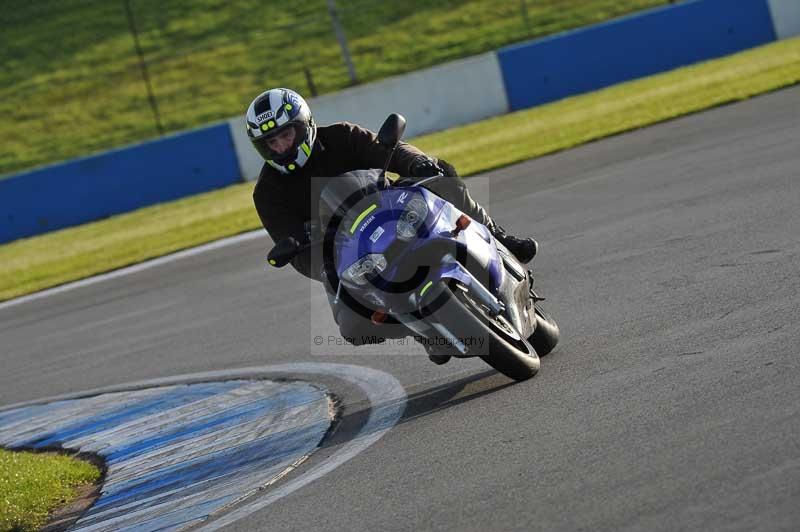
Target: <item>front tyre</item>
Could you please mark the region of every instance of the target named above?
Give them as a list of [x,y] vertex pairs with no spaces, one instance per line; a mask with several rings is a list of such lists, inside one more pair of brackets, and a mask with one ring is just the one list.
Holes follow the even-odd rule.
[[502,316],[491,316],[485,307],[473,299],[463,290],[456,286],[452,289],[443,281],[440,285],[440,297],[446,298],[442,306],[436,310],[435,318],[459,339],[472,338],[481,338],[485,341],[480,358],[496,370],[510,378],[519,381],[531,378],[538,372],[540,365],[539,357],[528,341],[520,336],[514,327]]

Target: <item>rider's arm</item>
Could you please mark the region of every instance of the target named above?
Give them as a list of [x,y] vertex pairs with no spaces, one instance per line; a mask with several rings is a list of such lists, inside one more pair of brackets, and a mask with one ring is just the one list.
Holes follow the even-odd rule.
[[[280,201],[279,195],[270,190],[259,181],[254,190],[253,197],[256,209],[262,224],[272,239],[276,243],[288,237],[293,237],[302,243],[305,239],[304,222],[301,217],[297,215],[297,210],[286,204],[286,200]],[[291,262],[294,268],[304,276],[315,279],[318,277],[312,274],[313,267],[309,250],[298,254]]]
[[300,239],[303,235],[303,222],[295,219],[296,217],[292,210],[268,193],[262,193],[257,186],[254,191],[253,198],[256,209],[263,226],[269,234],[273,241],[277,242],[290,236]]
[[[352,167],[365,169],[370,168],[382,168],[389,153],[387,149],[376,142],[376,134],[357,125],[345,122],[339,125],[342,129],[340,138],[344,141],[344,145],[340,147],[343,153],[349,153],[353,158]],[[391,160],[389,171],[405,176],[411,175],[411,168],[414,163],[428,158],[422,151],[412,145],[402,142],[398,146]]]

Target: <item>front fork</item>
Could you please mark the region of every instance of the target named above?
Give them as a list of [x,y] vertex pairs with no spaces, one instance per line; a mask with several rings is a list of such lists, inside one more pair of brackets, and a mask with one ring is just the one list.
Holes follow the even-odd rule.
[[[414,304],[419,309],[423,309],[425,301],[434,301],[438,294],[427,291],[440,280],[451,279],[457,281],[462,288],[467,292],[468,296],[476,302],[485,306],[488,310],[490,315],[497,316],[505,311],[505,304],[496,297],[465,268],[450,255],[446,255],[443,259],[443,267],[437,281],[430,280],[418,291],[410,297],[415,298]],[[432,330],[444,338],[463,355],[467,355],[467,348],[457,337],[442,324],[437,321],[434,312],[423,322],[415,320],[405,325],[422,336],[430,337]]]
[[491,316],[497,316],[505,311],[505,304],[493,294],[459,262],[454,259],[451,255],[446,255],[443,259],[443,268],[440,274],[440,280],[447,279],[452,279],[458,281],[465,290],[470,298],[487,308]]

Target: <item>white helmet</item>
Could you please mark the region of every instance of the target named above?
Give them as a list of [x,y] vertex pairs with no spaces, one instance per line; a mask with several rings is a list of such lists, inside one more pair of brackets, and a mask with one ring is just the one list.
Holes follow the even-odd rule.
[[[316,136],[316,128],[308,104],[299,94],[292,90],[283,88],[277,88],[263,92],[252,101],[248,108],[245,116],[247,132],[255,148],[268,164],[282,173],[288,173],[304,166],[311,154]],[[295,128],[295,139],[292,147],[281,153],[277,153],[268,146],[267,139],[291,127]]]

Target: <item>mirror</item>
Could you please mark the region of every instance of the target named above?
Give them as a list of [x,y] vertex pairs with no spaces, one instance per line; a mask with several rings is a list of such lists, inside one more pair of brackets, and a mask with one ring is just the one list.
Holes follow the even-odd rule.
[[387,118],[379,130],[377,137],[378,143],[389,148],[393,148],[400,140],[404,133],[406,125],[406,120],[402,115],[395,113],[391,113]]
[[268,263],[273,266],[279,268],[285,266],[298,254],[299,244],[296,239],[292,237],[288,237],[278,242],[268,254]]

